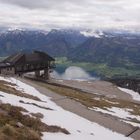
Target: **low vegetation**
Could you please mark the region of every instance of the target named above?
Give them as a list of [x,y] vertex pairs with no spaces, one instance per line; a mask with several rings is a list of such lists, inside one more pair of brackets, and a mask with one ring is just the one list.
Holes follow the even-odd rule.
[[2,104],[1,102],[0,107],[0,140],[41,140],[42,132],[50,132],[54,133],[57,132],[61,132],[66,134],[70,134],[69,133],[66,129],[61,128],[57,126],[50,126],[43,123],[41,121],[39,118],[40,117],[33,117],[35,118],[28,116],[30,115],[24,115],[20,112],[27,112],[26,110],[20,107],[11,106],[10,104]]
[[55,92],[56,93],[66,97],[70,98],[79,102],[84,105],[88,108],[92,108],[95,107],[103,109],[105,109],[113,107],[124,108],[132,110],[131,112],[130,110],[130,113],[136,115],[140,115],[140,111],[139,104],[124,100],[114,98],[110,98],[102,95],[92,94],[86,93],[82,91],[70,88],[59,86],[43,83],[39,83],[40,85],[45,87]]
[[[0,140],[41,140],[42,132],[48,132],[55,133],[60,132],[66,134],[70,134],[67,130],[58,126],[51,126],[44,123],[40,120],[44,117],[43,114],[39,113],[30,113],[26,110],[24,108],[13,106],[9,104],[3,104],[0,100]],[[37,97],[23,93],[15,89],[13,86],[17,86],[15,85],[4,81],[0,81],[0,91],[6,92],[6,93],[15,95],[23,97],[28,98],[39,101],[41,100]],[[53,110],[51,109],[46,107],[40,106],[34,103],[27,103],[21,100],[20,102],[26,104],[30,104],[34,106],[48,110]]]
[[21,100],[18,102],[25,104],[27,104],[39,107],[40,108],[48,110],[52,110],[52,109],[47,107],[36,105],[38,104],[33,103],[25,102]]
[[17,85],[4,81],[0,80],[0,91],[1,91],[5,92],[9,94],[13,94],[18,96],[32,99],[37,101],[41,101],[38,97],[34,96],[24,93],[22,93],[14,88],[14,86],[15,86]]
[[104,78],[105,77],[109,78],[117,76],[138,76],[136,77],[140,76],[140,73],[139,68],[135,68],[133,65],[129,64],[126,65],[128,66],[122,67],[114,67],[110,66],[105,63],[96,63],[80,62],[73,62],[69,60],[65,57],[61,57],[63,58],[56,58],[56,67],[57,71],[62,72],[68,67],[71,66],[77,66],[83,68],[83,69],[91,74],[99,76]]

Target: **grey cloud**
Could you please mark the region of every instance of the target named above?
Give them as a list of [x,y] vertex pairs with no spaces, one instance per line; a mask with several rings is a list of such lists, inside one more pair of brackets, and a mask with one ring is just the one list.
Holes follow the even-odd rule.
[[[71,27],[94,28],[129,28],[140,27],[140,15],[139,17],[140,5],[139,0],[126,0],[0,0],[0,3],[2,6],[0,10],[0,24],[5,24],[13,26],[19,26],[26,27],[24,26],[30,27],[28,26],[43,28],[56,28]],[[15,11],[15,7],[16,5],[16,9]]]
[[42,8],[48,8],[59,7],[63,6],[62,7],[65,5],[66,6],[70,6],[67,4],[76,4],[78,5],[82,3],[83,4],[87,4],[86,0],[0,0],[0,2],[6,3],[8,4],[12,4],[17,6],[21,6],[22,7],[31,9]]
[[34,8],[37,8],[38,6],[38,8],[46,6],[44,7],[47,7],[48,2],[45,1],[47,0],[0,0],[0,2],[7,3],[8,4],[12,4],[18,6],[24,7],[27,8],[32,8],[30,9]]

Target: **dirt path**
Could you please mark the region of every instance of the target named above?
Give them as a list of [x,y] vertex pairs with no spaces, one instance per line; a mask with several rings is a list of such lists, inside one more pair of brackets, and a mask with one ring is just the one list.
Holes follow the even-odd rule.
[[55,82],[65,85],[70,86],[76,88],[82,89],[84,91],[91,93],[97,93],[101,95],[103,95],[109,97],[121,99],[132,101],[133,101],[132,97],[128,94],[124,94],[124,92],[120,90],[119,90],[117,86],[112,84],[112,83],[105,81],[96,81],[92,82],[82,81],[66,80],[53,80],[51,81]]
[[[58,94],[51,91],[37,84],[39,83],[35,81],[31,81],[26,79],[18,79],[34,87],[40,92],[45,95],[51,97],[51,100],[55,102],[58,105],[65,109],[87,119],[91,121],[91,122],[95,122],[105,127],[122,134],[125,135],[126,135],[130,132],[135,128],[130,125],[123,122],[122,122],[115,117],[113,117],[109,115],[104,114],[94,111],[89,110],[84,106],[78,102],[75,101],[68,98],[63,97],[65,96],[58,95]],[[136,140],[139,140],[140,138],[140,133],[138,133],[139,129],[137,132],[130,136],[132,137]]]

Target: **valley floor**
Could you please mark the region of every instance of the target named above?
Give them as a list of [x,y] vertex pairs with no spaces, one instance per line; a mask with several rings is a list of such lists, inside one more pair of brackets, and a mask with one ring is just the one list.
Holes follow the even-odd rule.
[[[94,102],[100,100],[100,95],[103,94],[102,99],[107,100],[103,103],[109,102],[112,97],[113,99],[112,103],[106,104],[100,108],[96,106],[94,107],[89,104],[83,104],[76,98],[70,97],[69,94],[64,95],[56,93],[55,90],[49,90],[52,88],[50,85],[46,87],[46,84],[42,84],[41,82],[33,81],[25,79],[21,79],[8,78],[6,79],[1,76],[0,80],[4,80],[11,83],[15,84],[14,88],[24,93],[38,97],[42,101],[36,101],[32,99],[28,99],[24,97],[16,97],[16,95],[12,95],[4,92],[0,92],[0,100],[5,103],[9,103],[16,106],[24,107],[30,113],[28,114],[35,113],[39,113],[43,114],[43,118],[41,120],[45,123],[51,125],[56,125],[67,130],[71,134],[67,135],[63,133],[50,133],[44,132],[42,139],[45,140],[54,140],[59,139],[64,140],[62,139],[69,140],[75,140],[79,139],[84,140],[89,139],[93,140],[94,139],[98,140],[105,139],[114,139],[119,140],[132,139],[139,140],[140,136],[139,123],[140,125],[140,116],[139,111],[133,111],[138,108],[139,104],[139,100],[135,101],[129,94],[123,92],[115,87],[115,91],[113,93],[113,89],[109,92],[109,87],[113,87],[110,83],[106,83],[105,88],[103,82],[101,87],[100,83],[96,84],[98,89],[101,88],[100,92],[94,87],[94,91],[87,86],[90,84],[90,88],[92,83],[88,83],[84,84],[85,83],[78,82],[74,83],[72,80],[70,84],[65,81],[65,85],[72,85],[73,82],[73,87],[78,87],[81,85],[84,89],[90,93],[89,90],[93,91],[93,96]],[[120,100],[121,96],[123,99],[127,99],[123,107],[117,104],[121,104]],[[125,137],[136,128],[138,128],[136,132],[135,132],[129,137]],[[114,96],[117,97],[118,102],[114,101]],[[64,85],[63,81],[55,81]],[[128,103],[134,102],[132,105],[128,105]],[[63,88],[61,91],[65,93]],[[116,95],[114,93],[120,93]],[[49,108],[45,109],[44,107]],[[122,96],[124,93],[124,97]],[[102,91],[101,90],[105,92],[101,92]],[[58,90],[60,89],[55,89]],[[85,103],[87,102],[82,102]]]

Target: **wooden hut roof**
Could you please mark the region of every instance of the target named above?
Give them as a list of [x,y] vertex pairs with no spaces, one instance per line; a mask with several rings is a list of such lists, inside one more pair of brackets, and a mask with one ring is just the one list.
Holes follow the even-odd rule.
[[7,58],[0,63],[0,67],[5,67],[11,65],[13,65],[20,61],[22,59],[23,61],[21,62],[28,63],[35,63],[47,61],[55,61],[55,59],[50,56],[46,53],[38,51],[34,51],[33,53],[28,54],[22,53],[18,53],[14,55],[12,55]]

